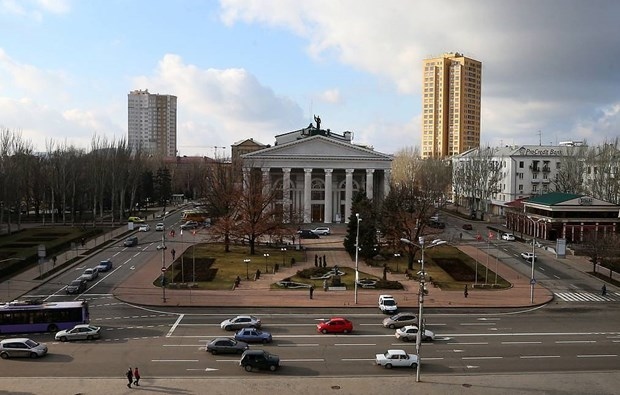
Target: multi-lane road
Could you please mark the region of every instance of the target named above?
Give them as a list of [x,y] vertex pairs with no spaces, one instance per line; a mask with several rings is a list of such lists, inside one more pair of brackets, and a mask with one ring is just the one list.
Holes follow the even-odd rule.
[[[28,334],[32,339],[49,343],[50,355],[37,360],[3,361],[5,375],[24,376],[117,377],[127,364],[137,365],[151,377],[226,377],[248,374],[238,367],[238,357],[207,354],[205,344],[214,337],[232,335],[219,328],[220,321],[238,314],[250,313],[261,317],[265,329],[273,334],[273,344],[252,346],[265,349],[280,356],[283,368],[277,374],[287,376],[374,376],[411,375],[410,369],[389,371],[374,365],[374,355],[391,348],[415,351],[415,345],[394,339],[394,331],[381,327],[383,316],[377,309],[342,308],[338,309],[263,309],[148,307],[129,305],[112,298],[111,291],[138,267],[159,252],[155,247],[160,243],[161,233],[140,234],[140,246],[128,248],[119,243],[103,250],[83,265],[78,265],[32,292],[31,296],[49,300],[87,299],[90,303],[91,323],[103,327],[101,340],[69,343],[54,342],[51,334]],[[581,372],[617,369],[620,363],[620,302],[613,299],[601,304],[560,301],[552,305],[523,310],[476,309],[472,310],[426,309],[425,316],[427,328],[436,333],[436,340],[421,345],[422,374],[492,374],[522,372]],[[540,258],[537,274],[561,292],[569,284],[593,286],[581,273],[556,265],[551,259]],[[89,289],[80,296],[65,295],[64,287],[85,269],[106,258],[114,260],[114,268],[89,284]],[[332,316],[345,316],[354,322],[354,332],[346,335],[324,335],[316,332],[316,322]],[[518,244],[504,242],[491,245],[491,251],[500,259],[527,272],[528,265],[518,258]]]

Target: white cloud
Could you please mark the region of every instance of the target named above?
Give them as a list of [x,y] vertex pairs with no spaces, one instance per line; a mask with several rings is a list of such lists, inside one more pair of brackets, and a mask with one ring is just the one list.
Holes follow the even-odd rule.
[[71,11],[70,0],[0,0],[0,14],[2,13],[24,17],[26,17],[37,21],[41,21],[45,13],[60,14],[65,14]]
[[343,99],[342,98],[339,90],[337,89],[330,89],[321,93],[319,97],[321,101],[328,103],[335,104],[341,104]]
[[70,82],[63,72],[57,71],[43,70],[38,68],[33,65],[20,63],[11,57],[0,47],[0,76],[6,73],[5,86],[5,92],[13,90],[17,94],[21,94],[25,95],[34,94],[39,95],[46,92],[54,96],[58,99],[62,98],[65,91]]

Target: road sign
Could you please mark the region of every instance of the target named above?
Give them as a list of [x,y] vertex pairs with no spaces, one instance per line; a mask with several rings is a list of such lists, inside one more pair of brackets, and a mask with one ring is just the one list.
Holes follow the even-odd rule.
[[162,272],[166,272],[166,268],[164,267],[162,267],[161,270]]
[[535,285],[536,283],[536,279],[532,278],[530,281],[530,285]]

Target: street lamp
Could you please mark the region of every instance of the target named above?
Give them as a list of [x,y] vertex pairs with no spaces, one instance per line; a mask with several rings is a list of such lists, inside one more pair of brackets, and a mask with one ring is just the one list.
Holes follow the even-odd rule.
[[358,266],[359,244],[359,228],[361,220],[359,213],[355,213],[357,224],[355,248],[355,273],[354,296],[354,303],[357,304],[358,302],[358,289],[359,275]]
[[394,253],[394,255],[396,262],[396,271],[398,274],[399,270],[399,259],[401,255],[400,253]]
[[249,264],[251,261],[251,259],[244,259],[244,263],[246,263],[246,279],[249,280]]
[[535,263],[536,257],[535,252],[536,242],[537,224],[548,220],[545,218],[541,218],[535,219],[528,215],[527,218],[532,222],[534,226],[532,234],[533,235],[532,246],[531,268],[530,289],[530,304],[534,305],[534,289],[536,281],[535,278]]
[[[270,255],[268,253],[264,253],[263,255],[265,258],[265,273],[268,273],[268,259]],[[274,272],[275,274],[275,269]]]
[[434,240],[426,245],[424,237],[419,237],[419,243],[415,243],[407,239],[403,238],[400,239],[401,242],[415,246],[421,249],[421,267],[419,273],[419,291],[418,298],[419,304],[418,325],[418,329],[416,339],[416,353],[418,357],[418,362],[416,370],[416,382],[420,382],[420,374],[421,358],[420,353],[422,337],[424,329],[423,313],[423,309],[425,286],[425,278],[426,274],[424,268],[424,254],[425,248],[432,248],[446,243],[446,241],[440,240]]
[[286,266],[285,265],[285,261],[287,248],[283,247],[281,248],[282,254],[282,267]]

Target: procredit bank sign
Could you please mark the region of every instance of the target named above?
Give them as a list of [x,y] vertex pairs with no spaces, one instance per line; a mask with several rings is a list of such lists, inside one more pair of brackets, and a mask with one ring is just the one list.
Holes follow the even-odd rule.
[[521,151],[523,155],[540,156],[558,156],[562,155],[562,154],[561,150],[548,148],[534,149],[524,148],[526,149],[521,150]]

